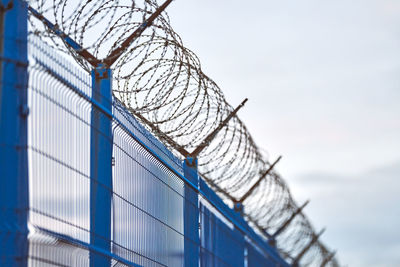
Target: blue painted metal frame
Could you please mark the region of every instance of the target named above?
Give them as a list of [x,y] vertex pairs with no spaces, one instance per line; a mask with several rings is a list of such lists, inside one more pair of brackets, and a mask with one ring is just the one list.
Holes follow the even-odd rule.
[[[199,210],[198,193],[190,187],[185,186],[184,219],[184,233],[185,237],[184,246],[184,267],[194,267],[199,265],[200,249],[199,222]],[[183,167],[184,173],[184,177],[197,187],[198,187],[199,179],[197,169],[197,159],[189,157],[184,160]]]
[[[91,245],[108,252],[111,252],[111,209],[112,187],[112,122],[110,117],[105,114],[95,106],[92,106],[91,117],[90,172],[91,179],[90,190],[90,241]],[[92,98],[108,111],[111,114],[112,102],[112,95],[111,91],[112,85],[111,69],[99,67],[92,71]],[[110,258],[91,251],[90,256],[90,266],[110,266],[112,262]]]
[[27,104],[27,11],[26,2],[21,0],[10,1],[2,0],[0,4],[1,10],[1,25],[0,34],[1,42],[0,55],[1,59],[0,76],[1,80],[0,89],[0,197],[0,238],[1,242],[0,257],[0,266],[26,266],[28,255],[27,223],[29,203],[28,188],[27,130],[27,118],[29,111]]
[[[27,118],[29,111],[27,104],[27,9],[25,0],[1,0],[2,17],[0,58],[1,62],[0,71],[1,84],[0,91],[0,166],[1,173],[0,182],[0,239],[1,243],[0,258],[1,265],[8,266],[26,266],[28,257],[28,234],[27,223],[29,206],[28,181],[27,137]],[[92,104],[91,125],[91,144],[90,174],[91,178],[90,193],[90,244],[85,243],[56,233],[51,233],[59,238],[87,248],[90,252],[90,266],[111,266],[111,257],[128,265],[138,266],[115,255],[111,251],[111,222],[112,182],[112,121],[120,122],[112,113],[112,73],[110,69],[101,66],[92,71],[92,98],[86,95],[78,89],[72,87],[74,91],[82,96]],[[165,166],[185,182],[184,227],[184,256],[185,266],[198,266],[200,254],[199,219],[199,194],[206,198],[208,202],[233,223],[236,229],[246,236],[260,248],[269,255],[271,261],[282,266],[289,266],[281,258],[276,250],[261,239],[248,225],[241,216],[226,206],[220,198],[199,177],[197,171],[197,160],[189,157],[184,161],[184,176],[180,173],[122,124],[120,125],[145,149],[153,155]]]
[[200,179],[199,184],[199,191],[207,200],[209,202],[230,221],[234,224],[235,228],[247,236],[251,241],[255,243],[265,252],[269,255],[272,261],[279,266],[289,266],[280,256],[277,250],[264,241],[247,223],[239,213],[235,211],[228,207],[216,193],[206,184],[204,180]]
[[[184,175],[183,175],[161,157],[151,148],[147,145],[139,138],[116,117],[111,112],[107,107],[108,103],[100,103],[101,99],[96,99],[85,94],[85,93],[51,70],[44,65],[41,66],[49,72],[76,93],[85,99],[100,113],[119,124],[140,146],[153,155],[167,168],[184,181],[186,187],[185,190],[185,197],[192,195],[194,192],[203,196],[207,201],[230,221],[232,222],[237,229],[248,237],[251,241],[256,243],[261,249],[269,254],[273,260],[275,262],[281,266],[289,266],[279,255],[276,249],[267,244],[264,240],[251,229],[240,214],[229,208],[204,181],[204,180],[198,177],[197,171],[197,167],[192,165],[193,159],[186,159],[184,163]],[[198,219],[191,219],[189,203],[185,203],[185,212],[188,217],[185,221],[185,224],[191,221],[197,224],[185,226],[185,233],[189,231],[192,228],[198,230]],[[186,242],[185,247],[185,252],[190,251],[190,246]],[[192,250],[192,256],[197,257],[197,250]]]
[[111,258],[125,265],[135,267],[144,267],[123,258],[115,254],[92,245],[87,243],[70,237],[65,235],[61,234],[45,229],[41,228],[37,228],[37,230],[51,236],[63,241],[77,246],[82,247],[88,250],[94,254],[111,259]]

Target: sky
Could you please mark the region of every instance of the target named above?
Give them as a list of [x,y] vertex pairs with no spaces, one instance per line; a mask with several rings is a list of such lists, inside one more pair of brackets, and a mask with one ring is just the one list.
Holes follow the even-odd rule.
[[240,118],[245,122],[258,145],[267,151],[272,161],[279,156],[283,156],[277,168],[289,185],[296,200],[300,203],[308,199],[312,200],[305,210],[316,228],[328,227],[321,239],[328,247],[336,250],[340,263],[346,266],[400,266],[400,124],[400,0],[346,0],[327,1],[315,0],[293,1],[251,0],[247,1],[231,0],[175,0],[168,8],[172,26],[182,38],[185,45],[196,53],[201,60],[203,71],[219,85],[232,106],[237,106],[246,96],[250,100],[239,113]]

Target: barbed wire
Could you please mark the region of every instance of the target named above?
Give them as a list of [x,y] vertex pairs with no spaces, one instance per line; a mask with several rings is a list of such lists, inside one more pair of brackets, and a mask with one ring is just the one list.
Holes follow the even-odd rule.
[[[199,58],[192,51],[185,47],[179,35],[172,29],[168,15],[164,12],[159,15],[146,30],[131,42],[128,47],[115,55],[111,53],[119,48],[136,29],[143,26],[143,22],[160,7],[156,0],[131,1],[125,0],[69,1],[63,0],[30,0],[28,4],[54,24],[56,29],[69,36],[79,45],[81,50],[86,50],[102,62],[111,56],[115,61],[112,66],[114,78],[113,94],[161,140],[172,150],[180,152],[182,148],[187,151],[192,151],[202,145],[202,141],[214,131],[234,109],[226,100],[222,91],[214,81],[203,73]],[[272,164],[257,145],[243,122],[235,115],[205,148],[197,156],[199,163],[199,173],[220,196],[231,206],[246,193]],[[299,207],[294,200],[287,185],[278,173],[272,169],[260,183],[243,202],[244,216],[260,234],[275,233],[298,211]],[[306,216],[301,212],[275,237],[277,247],[286,259],[293,261],[310,243],[317,234]],[[30,16],[30,33],[37,35],[57,49],[72,56],[85,70],[90,71],[92,67],[76,48],[72,48],[34,17]],[[328,263],[332,266],[339,266],[336,257],[317,239],[301,259],[301,265],[308,266],[324,265],[324,260],[331,258]]]

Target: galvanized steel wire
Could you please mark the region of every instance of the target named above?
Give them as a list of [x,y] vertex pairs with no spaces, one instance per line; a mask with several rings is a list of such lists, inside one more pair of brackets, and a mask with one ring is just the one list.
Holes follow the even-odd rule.
[[[112,67],[114,75],[113,93],[134,115],[138,115],[148,127],[150,131],[171,149],[177,151],[177,145],[191,152],[234,110],[225,98],[223,92],[215,82],[203,72],[199,58],[189,49],[185,47],[179,35],[172,29],[168,15],[164,11],[144,33],[134,40],[120,55]],[[32,0],[28,3],[56,25],[58,29],[75,40],[78,44],[100,60],[106,58],[116,48],[156,10],[160,3],[154,0],[132,1],[124,0],[73,1],[57,0]],[[200,173],[227,203],[233,204],[232,199],[239,199],[271,164],[254,141],[243,121],[236,115],[228,123],[198,156]],[[256,190],[244,202],[244,215],[259,232],[274,233],[298,208],[287,185],[278,172],[272,171],[260,184]],[[288,260],[293,260],[316,234],[308,218],[302,212],[277,238],[277,247]],[[38,36],[59,50],[73,55],[75,60],[88,71],[92,68],[86,60],[69,47],[64,45],[60,38],[56,36],[31,15],[31,33]],[[325,259],[333,255],[321,241],[316,241],[302,258],[301,264],[315,266],[323,264]],[[333,257],[329,264],[338,266],[337,260]]]

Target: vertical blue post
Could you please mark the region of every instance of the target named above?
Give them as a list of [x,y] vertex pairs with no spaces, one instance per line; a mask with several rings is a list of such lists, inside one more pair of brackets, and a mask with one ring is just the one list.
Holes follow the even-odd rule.
[[[90,197],[90,244],[100,249],[109,252],[111,251],[111,214],[112,182],[112,131],[111,118],[93,105],[91,116],[91,159],[90,174],[91,178]],[[112,104],[112,97],[111,93],[112,83],[111,69],[99,67],[92,71],[92,98],[104,108],[111,112]],[[94,267],[111,266],[111,259],[106,256],[90,252],[90,266]]]
[[[185,237],[184,244],[184,267],[194,267],[199,266],[200,245],[199,228],[199,211],[198,196],[197,192],[190,187],[186,185],[185,188],[184,219],[184,233]],[[198,187],[199,179],[197,171],[197,159],[189,157],[184,160],[184,176],[192,183]]]
[[28,248],[28,233],[27,224],[29,203],[28,191],[27,124],[28,109],[27,104],[27,9],[26,2],[19,0],[0,0],[0,101],[0,266],[27,266]]

